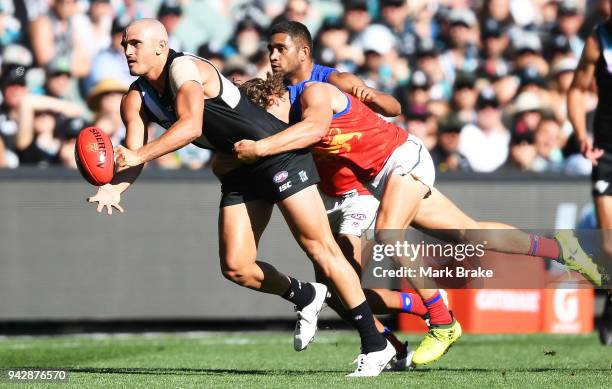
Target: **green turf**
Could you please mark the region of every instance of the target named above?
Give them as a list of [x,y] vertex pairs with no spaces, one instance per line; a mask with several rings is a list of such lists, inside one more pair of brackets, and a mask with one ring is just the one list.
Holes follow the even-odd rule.
[[[435,364],[409,372],[385,373],[376,378],[360,379],[348,379],[343,376],[354,368],[350,363],[358,352],[358,339],[352,332],[322,331],[307,351],[297,353],[292,350],[291,333],[207,333],[164,335],[103,336],[19,337],[0,339],[0,367],[65,368],[71,371],[69,384],[53,385],[59,388],[103,387],[107,388],[242,387],[367,388],[400,387],[445,388],[468,387],[531,387],[612,388],[612,348],[600,346],[595,336],[515,335],[464,335],[448,354]],[[408,336],[408,340],[414,345],[420,340],[420,336]],[[10,385],[10,387],[37,387],[34,385]]]

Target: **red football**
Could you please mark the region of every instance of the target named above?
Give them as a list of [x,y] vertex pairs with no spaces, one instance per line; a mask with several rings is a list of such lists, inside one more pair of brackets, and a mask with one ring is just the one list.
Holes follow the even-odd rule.
[[114,154],[112,142],[108,135],[98,128],[94,127],[88,127],[80,131],[76,140],[75,153],[76,162],[80,172],[85,179],[93,185],[98,186],[104,185],[108,183],[112,180],[114,173]]

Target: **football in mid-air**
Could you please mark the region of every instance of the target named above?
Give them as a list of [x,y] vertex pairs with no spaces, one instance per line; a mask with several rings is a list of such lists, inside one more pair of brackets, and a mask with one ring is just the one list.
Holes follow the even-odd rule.
[[100,129],[95,127],[87,127],[80,131],[76,140],[75,153],[75,157],[78,168],[83,177],[93,185],[98,186],[104,185],[108,183],[112,180],[114,173],[114,155],[113,146],[110,137]]

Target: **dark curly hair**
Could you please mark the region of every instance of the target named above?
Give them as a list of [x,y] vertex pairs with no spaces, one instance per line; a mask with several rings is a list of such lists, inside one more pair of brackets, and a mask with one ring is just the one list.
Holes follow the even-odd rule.
[[283,80],[283,76],[280,74],[273,75],[268,72],[265,80],[260,78],[254,78],[243,83],[238,86],[241,91],[255,104],[259,107],[265,110],[270,105],[270,96],[282,96],[286,90]]

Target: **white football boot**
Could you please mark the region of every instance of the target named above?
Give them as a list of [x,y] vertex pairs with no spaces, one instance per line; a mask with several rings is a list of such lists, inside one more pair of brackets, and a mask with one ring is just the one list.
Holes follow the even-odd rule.
[[294,332],[294,349],[297,351],[302,351],[311,343],[317,330],[318,316],[324,305],[328,289],[326,285],[318,283],[310,283],[314,289],[314,298],[312,302],[297,312],[296,310],[298,319]]
[[383,350],[366,354],[360,354],[355,361],[357,364],[356,370],[352,373],[347,375],[346,377],[374,377],[379,375],[396,354],[395,347],[387,340],[387,345]]

